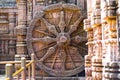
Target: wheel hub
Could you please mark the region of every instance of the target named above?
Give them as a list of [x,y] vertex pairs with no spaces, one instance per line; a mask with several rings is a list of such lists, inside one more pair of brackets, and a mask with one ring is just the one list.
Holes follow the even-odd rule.
[[70,36],[66,33],[59,33],[59,34],[57,38],[57,44],[60,45],[65,46],[69,45],[70,41]]
[[60,42],[62,43],[66,43],[67,41],[67,37],[63,36],[60,37]]

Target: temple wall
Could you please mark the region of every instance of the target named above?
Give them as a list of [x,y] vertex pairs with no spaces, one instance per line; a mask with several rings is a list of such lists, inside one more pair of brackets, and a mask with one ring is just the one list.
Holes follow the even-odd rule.
[[118,0],[93,0],[91,1],[92,3],[89,2],[89,0],[87,2],[87,19],[84,20],[84,28],[88,34],[87,33],[88,39],[88,44],[87,42],[88,48],[88,55],[86,55],[85,60],[86,80],[118,80],[120,79],[119,75],[120,71],[119,72],[120,66],[117,64],[120,64],[120,60],[119,43],[119,25],[118,23],[120,22],[119,19],[119,4],[120,4]]

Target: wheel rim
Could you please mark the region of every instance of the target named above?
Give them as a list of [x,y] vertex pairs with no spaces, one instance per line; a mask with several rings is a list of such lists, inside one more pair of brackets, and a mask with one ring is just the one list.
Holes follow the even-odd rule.
[[[27,44],[29,53],[34,53],[36,58],[38,61],[37,65],[43,70],[50,74],[50,75],[57,76],[71,76],[76,74],[84,70],[84,56],[86,52],[87,54],[87,50],[84,45],[85,45],[87,39],[86,38],[86,34],[83,30],[82,23],[83,18],[84,20],[84,16],[82,16],[80,9],[74,5],[68,4],[56,4],[43,9],[43,11],[38,13],[33,19],[28,30],[27,35]],[[84,53],[79,52],[82,50]]]

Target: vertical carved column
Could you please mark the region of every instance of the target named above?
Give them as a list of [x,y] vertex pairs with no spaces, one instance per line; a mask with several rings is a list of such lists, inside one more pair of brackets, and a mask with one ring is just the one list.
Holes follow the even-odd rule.
[[106,54],[107,50],[107,41],[109,37],[108,36],[109,32],[108,31],[108,26],[106,18],[107,16],[107,2],[105,0],[101,0],[101,17],[102,31],[102,52],[103,56],[102,57],[103,71],[102,76],[103,74],[102,80],[104,80],[105,69],[105,65],[104,67],[106,61],[105,56],[106,58],[107,52]]
[[[17,0],[18,15],[18,24],[16,28],[16,33],[17,37],[16,46],[17,54],[15,56],[15,61],[20,61],[20,60],[23,55],[24,57],[27,52],[26,43],[25,41],[27,28],[26,27],[27,22],[26,24],[27,20],[26,11],[26,0]],[[20,67],[20,64],[15,64],[15,68],[17,71]],[[17,79],[19,79],[20,75],[19,76],[18,74]]]
[[15,39],[14,35],[15,36],[14,32],[15,24],[15,16],[16,18],[15,13],[10,12],[8,15],[9,17],[9,23],[10,37],[13,39],[9,41],[9,54],[13,56],[14,56],[16,52],[15,47],[16,41],[15,43],[14,37]]
[[93,57],[92,58],[92,76],[93,80],[102,80],[102,34],[101,19],[101,15],[100,4],[100,0],[95,0],[93,6],[94,6],[93,9],[93,24],[92,22],[93,26],[92,24],[94,35],[94,52],[95,56]]
[[91,27],[90,20],[91,19],[85,19],[84,22],[84,28],[87,32],[87,36],[88,42],[87,41],[88,49],[88,55],[85,56],[85,68],[86,80],[92,80],[92,71],[91,67],[92,69],[91,59],[93,55],[93,42],[92,44],[93,40],[93,31]]
[[116,15],[116,9],[117,5],[116,4],[116,0],[107,0],[106,3],[108,4],[107,7],[107,14],[106,18],[105,18],[108,24],[108,31],[107,33],[108,39],[106,40],[107,48],[105,59],[104,67],[103,71],[104,69],[103,78],[104,76],[103,80],[118,80],[120,79],[119,75],[120,71],[119,72],[120,66],[119,67],[120,62],[118,60],[118,53],[119,55],[118,48],[118,43],[120,42],[117,42],[117,37],[118,39],[117,34],[118,36],[117,31],[118,29],[116,25],[117,24]]
[[84,29],[87,33],[87,37],[88,41],[87,43],[88,47],[88,55],[85,56],[85,70],[86,80],[93,80],[92,77],[92,64],[91,61],[93,60],[91,60],[94,55],[93,50],[93,45],[94,47],[93,40],[93,29],[91,25],[92,21],[91,23],[92,19],[91,21],[91,16],[92,12],[91,14],[92,10],[92,7],[91,9],[92,5],[92,0],[87,0],[87,14],[88,12],[87,16],[88,18],[84,20]]
[[[117,18],[117,30],[118,30],[117,34],[117,38],[118,48],[119,46],[120,48],[120,5],[120,0],[118,0],[117,4],[118,3]],[[119,48],[118,57],[117,56],[119,62],[120,60],[120,49]]]
[[93,80],[102,80],[102,34],[101,19],[101,15],[100,4],[100,0],[96,0],[95,2],[94,0],[93,14],[93,21],[92,22],[93,26],[92,24],[94,35],[94,55],[96,55],[92,57],[92,76]]
[[92,59],[92,74],[93,80],[102,80],[102,29],[100,24],[98,25],[99,24],[95,25],[94,26],[94,30],[93,28],[94,34],[94,46],[95,52],[94,53],[95,55]]
[[26,37],[26,29],[27,31],[26,24],[27,19],[26,12],[26,0],[17,0],[18,14],[18,26],[16,27],[17,39],[17,46],[16,44],[17,48],[17,54],[21,55],[25,55],[27,52],[25,39]]

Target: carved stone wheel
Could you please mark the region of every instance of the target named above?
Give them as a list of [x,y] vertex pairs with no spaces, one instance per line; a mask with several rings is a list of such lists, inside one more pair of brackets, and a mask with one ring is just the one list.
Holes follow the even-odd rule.
[[83,29],[83,23],[84,15],[83,17],[81,11],[77,6],[70,4],[64,4],[58,3],[60,4],[54,4],[43,9],[43,11],[38,12],[33,19],[28,30],[27,35],[27,44],[29,53],[34,53],[36,57],[38,67],[46,72],[51,75],[56,76],[71,76],[76,74],[84,70],[84,56],[87,52],[87,49],[85,45],[87,39],[86,38],[86,34],[84,30]]

